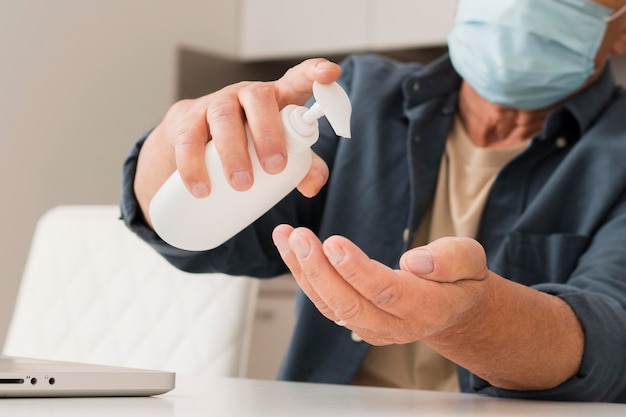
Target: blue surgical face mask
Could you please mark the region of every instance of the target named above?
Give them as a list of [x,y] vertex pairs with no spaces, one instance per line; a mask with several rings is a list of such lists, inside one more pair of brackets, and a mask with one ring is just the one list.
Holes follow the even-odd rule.
[[458,7],[455,26],[448,38],[450,57],[457,72],[483,97],[493,103],[523,109],[537,109],[547,107],[567,97],[580,88],[594,71],[594,60],[605,32],[611,9],[588,0],[460,0]]

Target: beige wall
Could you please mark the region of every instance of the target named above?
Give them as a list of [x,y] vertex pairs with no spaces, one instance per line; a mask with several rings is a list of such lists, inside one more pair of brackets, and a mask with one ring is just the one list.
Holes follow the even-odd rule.
[[209,12],[206,1],[196,0],[163,1],[159,0],[27,0],[5,0],[0,15],[0,182],[3,203],[0,209],[0,345],[2,344],[36,220],[47,209],[60,203],[115,203],[118,199],[121,162],[135,137],[157,121],[175,97],[177,46],[182,45],[200,46],[205,36],[202,16]]

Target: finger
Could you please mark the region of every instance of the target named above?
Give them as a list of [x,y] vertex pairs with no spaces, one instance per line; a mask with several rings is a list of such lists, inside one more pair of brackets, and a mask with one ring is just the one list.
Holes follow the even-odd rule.
[[225,88],[209,96],[207,106],[206,120],[210,128],[210,134],[220,158],[224,174],[228,182],[235,190],[244,191],[250,188],[253,183],[252,165],[248,151],[248,145],[243,112],[238,99],[238,92],[246,83],[240,83]]
[[396,302],[401,293],[401,282],[396,278],[393,270],[371,259],[354,244],[342,236],[331,236],[323,243],[323,250],[335,269],[350,286],[355,289],[364,297],[369,300],[375,305],[382,309]]
[[272,236],[275,244],[283,260],[291,272],[299,286],[319,311],[323,313],[328,319],[335,321],[340,320],[335,317],[321,298],[306,278],[306,273],[301,266],[295,253],[291,248],[290,238],[295,228],[288,225],[279,225],[274,230]]
[[339,77],[342,69],[336,64],[322,58],[316,58],[304,61],[288,70],[281,78],[274,82],[274,86],[278,105],[281,109],[288,104],[294,104],[303,105],[312,95],[312,85],[314,81],[324,84],[328,84],[336,81]]
[[174,105],[168,114],[170,122],[168,129],[174,151],[176,166],[182,181],[190,192],[197,197],[204,197],[210,193],[210,182],[204,161],[204,150],[209,137],[209,133],[204,114],[204,107],[190,101],[181,101]]
[[267,173],[274,174],[281,172],[285,167],[287,160],[287,150],[278,106],[272,83],[250,83],[238,93],[239,102],[244,110],[250,135],[261,166]]
[[341,236],[334,236],[327,238],[323,245],[324,252],[334,268],[341,276],[343,280],[347,283],[378,310],[383,311],[394,317],[404,317],[417,301],[416,293],[421,283],[413,276],[403,271],[396,271],[370,258],[352,242]]
[[473,239],[465,238],[441,238],[425,246],[408,251],[400,258],[400,268],[428,280],[440,282],[455,282],[463,280],[484,280],[488,275],[485,252],[481,245]]
[[329,176],[329,169],[325,161],[312,151],[312,162],[310,170],[305,177],[300,183],[297,188],[303,195],[310,198],[318,194],[327,181]]
[[350,322],[360,315],[363,310],[365,300],[352,288],[348,285],[334,269],[326,257],[322,249],[322,244],[310,230],[303,228],[298,228],[293,231],[289,238],[289,244],[296,257],[302,272],[301,277],[304,285],[311,288],[321,301],[324,307],[321,313],[334,321]]
[[[345,322],[347,326],[354,326],[380,330],[397,326],[398,319],[380,308],[358,291],[346,277],[342,275],[342,271],[337,270],[334,265],[337,261],[333,252],[325,252],[326,242],[322,245],[312,232],[304,228],[299,228],[294,230],[289,239],[290,248],[295,252],[300,267],[304,273],[305,285],[310,286],[326,308],[322,313],[334,321]],[[381,279],[376,272],[366,268],[370,265],[359,265],[363,267],[354,275],[365,280],[371,279],[375,281]],[[373,271],[374,275],[370,275]]]

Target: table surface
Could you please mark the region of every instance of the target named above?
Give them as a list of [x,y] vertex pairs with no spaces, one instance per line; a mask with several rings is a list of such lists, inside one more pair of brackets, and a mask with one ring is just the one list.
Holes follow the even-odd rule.
[[399,416],[443,417],[460,416],[531,416],[570,417],[585,416],[626,417],[626,404],[547,402],[490,398],[478,395],[330,385],[229,378],[185,378],[178,375],[176,389],[162,396],[139,398],[74,398],[0,399],[0,416],[92,417],[105,416],[110,417],[141,416],[160,417],[231,416],[242,417],[249,416],[344,417],[357,416],[361,417],[378,416],[390,417]]

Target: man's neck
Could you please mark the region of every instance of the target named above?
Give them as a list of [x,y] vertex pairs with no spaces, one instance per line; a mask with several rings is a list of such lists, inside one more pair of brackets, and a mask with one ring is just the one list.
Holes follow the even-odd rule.
[[533,136],[542,130],[545,119],[553,107],[537,110],[521,110],[490,103],[478,94],[467,82],[463,82],[460,92],[459,101],[459,114],[469,136],[476,146],[492,148],[504,148],[517,145]]

